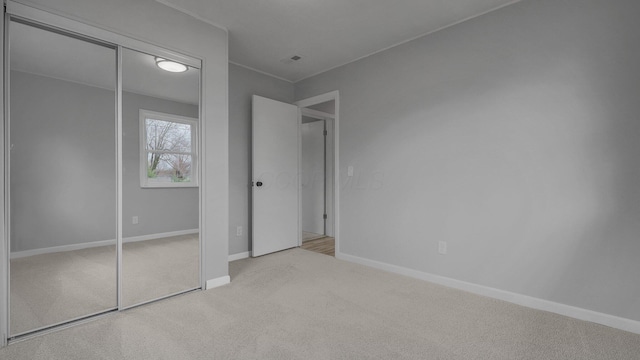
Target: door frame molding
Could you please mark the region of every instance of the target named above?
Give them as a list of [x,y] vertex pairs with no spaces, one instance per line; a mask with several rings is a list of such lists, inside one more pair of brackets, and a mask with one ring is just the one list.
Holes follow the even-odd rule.
[[1,221],[0,222],[0,348],[7,345],[8,333],[8,323],[7,319],[8,315],[8,264],[9,260],[8,247],[6,240],[8,236],[6,225],[8,221],[7,215],[5,211],[8,189],[5,179],[6,176],[5,171],[5,120],[7,116],[7,110],[5,106],[5,93],[7,86],[5,79],[7,68],[4,64],[8,58],[7,53],[5,50],[6,45],[5,36],[5,22],[6,14],[3,13],[0,17],[0,40],[3,44],[2,63],[2,68],[0,71],[0,77],[2,81],[2,86],[0,86],[0,111],[3,117],[2,126],[0,126],[0,163],[3,173],[0,179],[0,196],[3,204],[0,208]]
[[[330,116],[326,116],[331,114],[322,114],[326,117],[333,117],[334,121],[333,128],[333,195],[333,214],[335,246],[335,251],[336,257],[340,251],[340,187],[339,138],[339,133],[340,101],[339,90],[329,92],[294,102],[300,109],[302,114],[304,108],[333,100],[335,101],[334,115]],[[298,146],[299,168],[301,168],[301,133],[299,130]],[[301,224],[301,204],[299,204],[298,219],[298,223]],[[299,246],[302,242],[301,226],[300,229]],[[299,192],[301,192],[301,180],[299,177]],[[308,108],[305,112],[316,112]],[[298,121],[302,122],[302,116],[300,116]],[[301,201],[301,194],[299,194],[299,201]]]

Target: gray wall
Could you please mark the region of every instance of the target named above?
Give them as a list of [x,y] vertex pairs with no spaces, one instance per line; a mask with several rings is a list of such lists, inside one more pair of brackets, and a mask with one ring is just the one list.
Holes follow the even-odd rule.
[[105,240],[116,239],[116,213],[115,92],[21,72],[11,71],[11,78],[11,170],[11,212],[12,252]]
[[325,146],[323,133],[325,125],[323,120],[304,123],[304,118],[300,129],[301,138],[301,166],[300,171],[301,181],[301,187],[300,192],[301,202],[301,230],[305,232],[310,232],[318,234],[325,234],[324,220],[323,216],[325,209]]
[[[114,92],[103,89],[21,72],[13,71],[11,81],[11,104],[12,118],[11,137],[14,148],[11,155],[12,251],[20,251],[105,240],[116,239],[115,214],[116,208],[115,137]],[[139,109],[143,109],[198,118],[198,106],[125,92],[123,96],[123,236],[127,237],[198,228],[198,188],[141,188],[139,177]],[[139,216],[139,225],[133,225],[130,218],[134,215]]]
[[[229,255],[246,252],[251,250],[251,161],[251,109],[252,95],[257,95],[292,104],[294,97],[294,88],[293,84],[229,63],[229,181],[230,185],[229,194]],[[243,232],[241,236],[236,236],[236,226],[242,226]]]
[[307,108],[320,111],[327,113],[332,114],[336,113],[335,112],[335,99],[330,101],[325,102],[315,105],[310,106]]
[[[142,109],[182,116],[198,118],[198,106],[126,92],[123,92],[123,99],[123,219],[123,237],[163,233],[172,231],[198,229],[199,225],[199,193],[198,188],[140,188],[139,110]],[[132,225],[132,216],[138,216],[140,222],[136,225]]]
[[[339,252],[640,321],[640,190],[640,146],[640,101],[640,21],[640,3],[634,0],[527,0],[295,84],[297,100],[334,90],[340,90],[341,235]],[[438,255],[438,241],[448,241],[448,255]],[[346,167],[355,167],[355,177],[346,178]]]
[[[139,185],[138,112],[139,108],[185,116],[198,117],[196,106],[125,92],[123,96],[123,156],[124,162],[123,185],[123,233],[124,237],[198,228],[197,209],[197,189],[141,189]],[[251,114],[251,96],[254,94],[290,103],[294,101],[293,84],[238,66],[230,64],[230,206],[229,254],[235,254],[250,251],[250,228]],[[46,96],[63,96],[64,91],[72,91],[74,99],[80,98],[79,104],[83,104],[91,114],[96,114],[89,105],[88,98],[95,92],[103,92],[101,102],[111,113],[102,113],[102,120],[92,116],[95,122],[110,125],[113,118],[113,97],[105,90],[27,74],[20,73],[24,77],[39,79],[44,82],[58,82],[63,83],[59,89]],[[21,240],[21,246],[11,246],[16,251],[92,241],[83,235],[91,232],[85,231],[75,235],[65,233],[53,242],[49,236],[46,242],[39,240],[30,245]],[[32,87],[41,93],[48,89],[18,78],[11,83],[25,90],[22,97],[17,92],[12,95],[15,99],[22,98],[25,103],[22,107],[45,114],[52,109],[30,109],[28,89]],[[102,224],[113,223],[105,206],[97,206],[91,212],[79,211],[76,215],[84,219],[91,213],[97,214],[97,208],[101,209]],[[34,239],[44,239],[45,227],[31,227],[32,221],[26,214],[23,228],[41,232],[30,236]],[[95,240],[105,240],[115,238],[115,234],[102,230],[95,233]],[[172,212],[156,203],[163,199],[177,205]],[[50,97],[50,102],[60,110],[71,111],[68,107],[60,106],[63,102]],[[87,141],[93,144],[105,138],[92,131],[96,138]],[[135,215],[139,216],[139,225],[132,225],[130,218]],[[95,225],[96,221],[78,220],[78,224]],[[236,236],[236,226],[243,226],[243,236]],[[94,194],[102,197],[103,202],[108,201],[104,194]]]

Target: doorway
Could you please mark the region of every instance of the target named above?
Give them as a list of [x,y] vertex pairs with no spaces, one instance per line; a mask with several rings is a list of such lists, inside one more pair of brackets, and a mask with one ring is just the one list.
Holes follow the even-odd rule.
[[336,134],[337,92],[335,92],[297,102],[301,110],[300,141],[300,215],[301,232],[300,243],[301,248],[323,254],[332,256],[336,255],[335,213],[336,185]]
[[[254,95],[252,101],[252,258],[296,247],[303,246],[302,183],[302,114],[308,119],[304,122],[311,124],[309,130],[316,128],[321,132],[314,133],[316,151],[311,154],[318,159],[314,168],[319,168],[319,172],[311,175],[313,185],[311,197],[317,198],[316,202],[309,205],[314,217],[312,226],[303,230],[317,241],[321,236],[331,243],[331,255],[339,253],[338,204],[339,189],[334,185],[338,183],[338,110],[339,106],[338,91],[299,101],[294,105]],[[323,137],[326,129],[326,145]]]

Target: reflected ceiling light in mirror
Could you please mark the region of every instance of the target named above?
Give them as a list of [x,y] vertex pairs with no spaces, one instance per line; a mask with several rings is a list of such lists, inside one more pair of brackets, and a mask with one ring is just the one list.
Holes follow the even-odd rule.
[[177,73],[179,73],[184,72],[188,70],[188,66],[187,66],[183,64],[162,58],[156,57],[155,60],[158,67],[166,71]]

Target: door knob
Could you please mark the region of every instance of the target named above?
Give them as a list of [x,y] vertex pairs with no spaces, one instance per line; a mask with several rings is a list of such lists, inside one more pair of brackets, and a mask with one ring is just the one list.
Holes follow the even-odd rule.
[[255,184],[259,187],[260,187],[264,184],[263,183],[259,181]]

